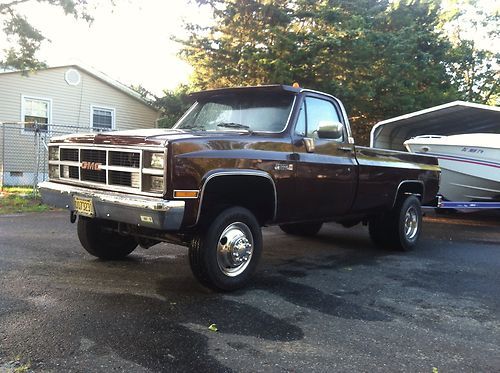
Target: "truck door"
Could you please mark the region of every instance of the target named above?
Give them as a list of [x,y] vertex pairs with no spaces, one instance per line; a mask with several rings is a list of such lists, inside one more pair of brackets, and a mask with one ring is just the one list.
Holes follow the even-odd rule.
[[[319,95],[309,94],[303,99],[296,125],[292,136],[292,140],[294,153],[292,157],[295,161],[295,205],[296,209],[294,219],[327,218],[348,213],[351,207],[356,193],[357,181],[357,169],[354,149],[354,145],[349,143],[347,131],[339,105],[335,100]],[[336,123],[341,128],[340,132],[329,132],[324,130],[333,128]],[[338,122],[343,124],[342,129]]]

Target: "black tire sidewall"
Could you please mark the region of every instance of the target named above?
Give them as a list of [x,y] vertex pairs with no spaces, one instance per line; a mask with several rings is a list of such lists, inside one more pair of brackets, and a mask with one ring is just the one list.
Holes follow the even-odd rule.
[[370,237],[372,241],[377,247],[382,248],[388,243],[388,238],[387,227],[384,220],[382,216],[378,216],[370,219],[368,228]]
[[[420,202],[418,198],[414,196],[409,196],[403,201],[399,210],[398,219],[398,228],[399,248],[404,251],[409,251],[413,249],[417,244],[422,230],[422,219],[421,206]],[[411,239],[408,238],[405,233],[405,217],[408,210],[413,207],[417,209],[417,232],[415,236]]]
[[[208,227],[205,232],[204,243],[204,247],[200,254],[203,255],[203,262],[210,284],[218,290],[228,291],[240,288],[248,282],[254,273],[259,261],[262,250],[262,235],[260,226],[254,215],[247,209],[240,207],[232,207],[221,212]],[[233,277],[225,275],[220,269],[217,260],[217,246],[220,236],[226,227],[235,222],[241,222],[247,225],[251,232],[254,246],[252,256],[250,262],[244,271],[239,275]]]
[[135,238],[128,236],[123,236],[116,233],[102,232],[102,225],[108,223],[102,219],[92,218],[88,218],[80,216],[77,225],[77,231],[80,242],[86,251],[90,254],[101,259],[108,260],[116,260],[123,259],[136,249],[137,245]]

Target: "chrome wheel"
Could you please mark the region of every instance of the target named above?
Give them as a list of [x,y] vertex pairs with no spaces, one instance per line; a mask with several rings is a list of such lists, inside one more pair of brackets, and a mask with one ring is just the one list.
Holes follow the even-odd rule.
[[414,239],[418,232],[419,228],[419,218],[417,209],[413,206],[410,206],[406,211],[404,221],[404,229],[405,235],[408,240],[410,240]]
[[254,243],[252,233],[249,227],[245,224],[241,222],[234,222],[225,228],[218,240],[217,247],[217,264],[224,275],[231,277],[237,276],[244,272],[251,260],[254,247]]

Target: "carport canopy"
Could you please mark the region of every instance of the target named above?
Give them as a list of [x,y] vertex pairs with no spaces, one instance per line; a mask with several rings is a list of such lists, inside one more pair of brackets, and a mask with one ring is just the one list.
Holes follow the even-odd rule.
[[370,138],[370,146],[373,147],[405,151],[403,142],[410,138],[421,135],[449,135],[471,133],[500,133],[500,107],[472,103],[459,101],[449,103],[407,114],[379,122],[372,128]]

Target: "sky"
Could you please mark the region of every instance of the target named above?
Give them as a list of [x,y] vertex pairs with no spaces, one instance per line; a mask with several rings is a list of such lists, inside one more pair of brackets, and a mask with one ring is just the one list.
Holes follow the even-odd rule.
[[[201,9],[187,0],[114,0],[116,5],[112,7],[111,0],[88,0],[89,4],[94,8],[91,12],[95,19],[91,25],[81,20],[76,20],[71,16],[65,16],[62,9],[32,1],[17,9],[52,42],[45,42],[38,54],[39,59],[46,61],[49,66],[76,64],[93,68],[126,85],[141,85],[153,93],[161,96],[164,89],[173,89],[180,83],[187,82],[192,69],[177,56],[179,45],[171,40],[172,36],[182,37],[186,34],[182,25],[185,20],[199,24],[210,24],[210,16],[206,9]],[[499,9],[500,0],[479,0],[484,9]],[[482,39],[478,41],[482,47],[491,48],[492,41]],[[0,50],[5,44],[4,35],[0,32]],[[454,0],[443,0],[443,4],[456,2]],[[495,46],[500,50],[500,45]]]
[[206,23],[208,17],[193,4],[189,4],[187,0],[115,0],[116,6],[112,6],[110,0],[89,0],[90,4],[98,8],[90,11],[96,20],[90,25],[82,20],[76,20],[71,16],[65,16],[62,10],[50,5],[33,2],[19,10],[26,15],[28,20],[44,34],[50,41],[44,43],[37,55],[39,59],[46,61],[50,67],[74,63],[93,68],[126,85],[140,85],[157,95],[161,95],[163,90],[175,88],[179,83],[186,82],[192,69],[177,57],[179,46],[170,39],[172,35],[183,36],[182,21],[188,19],[192,21]]

